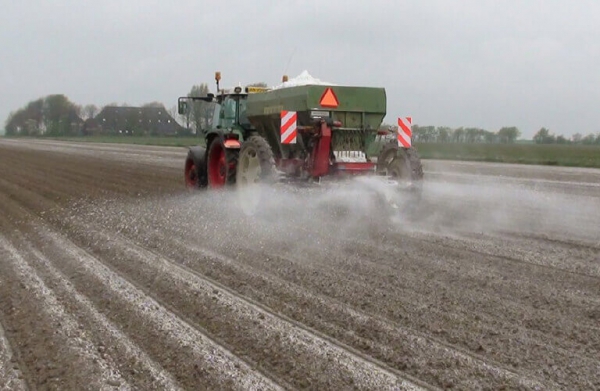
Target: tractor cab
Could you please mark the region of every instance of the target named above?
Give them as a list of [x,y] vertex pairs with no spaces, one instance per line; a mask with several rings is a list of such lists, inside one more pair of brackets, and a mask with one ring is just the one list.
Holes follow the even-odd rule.
[[219,96],[220,99],[217,99],[214,106],[213,117],[213,125],[218,129],[231,129],[237,127],[247,129],[251,127],[246,114],[247,100],[247,94],[234,92],[234,93],[224,94]]
[[228,89],[219,88],[220,72],[216,72],[215,77],[217,88],[217,94],[209,93],[205,96],[181,97],[178,100],[178,113],[184,115],[190,113],[189,101],[201,101],[209,103],[212,105],[211,129],[204,129],[205,133],[217,132],[226,133],[236,132],[242,134],[255,129],[250,122],[246,113],[247,109],[247,99],[249,94],[258,93],[268,91],[268,88],[255,86],[248,86],[244,88],[240,86]]
[[236,86],[233,91],[221,90],[217,97],[213,115],[213,123],[217,129],[225,129],[238,127],[244,130],[252,130],[254,128],[247,116],[247,101],[249,94],[258,93],[268,91],[265,87],[247,86],[243,91],[241,86]]

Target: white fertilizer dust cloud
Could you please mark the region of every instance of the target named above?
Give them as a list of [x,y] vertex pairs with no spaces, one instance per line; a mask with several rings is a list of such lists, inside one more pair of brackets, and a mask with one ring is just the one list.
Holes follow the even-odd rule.
[[[123,203],[112,200],[98,201],[92,205],[81,205],[77,212],[80,216],[93,213],[93,218],[104,226],[120,230],[154,232],[162,237],[172,237],[187,241],[210,241],[223,246],[229,241],[245,242],[248,246],[266,246],[285,243],[290,250],[299,251],[308,244],[335,245],[336,239],[350,240],[354,238],[368,240],[388,232],[399,234],[422,233],[447,236],[478,234],[492,235],[507,233],[549,236],[585,242],[595,245],[600,243],[600,196],[576,196],[531,184],[517,184],[475,176],[467,181],[445,181],[430,179],[423,184],[422,199],[409,210],[385,207],[385,198],[374,182],[359,180],[318,188],[279,186],[263,189],[256,214],[247,216],[241,207],[247,198],[245,194],[234,191],[197,191],[170,198],[149,200],[137,203]],[[399,194],[400,204],[412,202],[410,198]]]

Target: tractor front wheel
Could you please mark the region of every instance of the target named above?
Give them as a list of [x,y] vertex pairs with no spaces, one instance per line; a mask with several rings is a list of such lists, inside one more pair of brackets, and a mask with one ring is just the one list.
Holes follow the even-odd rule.
[[199,179],[197,168],[193,159],[188,157],[185,163],[184,173],[186,188],[191,191],[200,188]]

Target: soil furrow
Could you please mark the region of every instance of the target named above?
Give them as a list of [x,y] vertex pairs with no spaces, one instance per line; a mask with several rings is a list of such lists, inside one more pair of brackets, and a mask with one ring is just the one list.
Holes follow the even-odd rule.
[[[508,381],[513,381],[527,383],[528,375],[514,371],[495,364],[488,358],[465,351],[454,344],[444,343],[432,335],[427,336],[412,329],[408,332],[401,326],[388,326],[377,319],[384,319],[388,314],[374,313],[367,311],[361,311],[365,317],[349,315],[358,310],[351,301],[342,304],[350,311],[333,311],[330,304],[324,306],[310,294],[304,294],[294,297],[295,284],[288,281],[283,285],[273,287],[270,278],[256,278],[251,274],[233,266],[233,273],[228,270],[233,265],[266,257],[258,253],[254,256],[246,249],[245,257],[234,260],[225,258],[203,250],[194,252],[184,251],[188,244],[175,239],[176,235],[171,235],[167,240],[149,234],[144,230],[140,230],[139,237],[150,238],[153,247],[162,253],[167,252],[182,260],[181,264],[213,278],[237,290],[244,290],[255,286],[254,291],[246,293],[304,323],[308,323],[314,327],[325,319],[331,325],[321,326],[321,330],[352,345],[370,355],[375,356],[420,378],[428,378],[426,374],[438,359],[441,362],[456,361],[466,379],[470,379],[468,367],[472,371],[471,378],[484,377],[490,382],[490,376]],[[271,253],[267,260],[273,270],[300,269],[289,265],[277,266]],[[433,379],[443,385],[444,372],[436,365],[434,372],[438,374]],[[90,231],[89,223],[75,218],[86,229],[79,229],[80,232]],[[357,285],[355,289],[345,289],[350,292],[359,290],[371,295],[364,287]],[[431,366],[419,367],[414,364],[428,360]],[[328,302],[338,302],[331,296],[323,295]],[[313,293],[318,293],[320,286],[311,287]],[[391,352],[386,347],[392,344],[397,348]],[[260,275],[269,276],[268,272],[260,270]],[[369,329],[377,339],[369,338]],[[454,366],[449,366],[446,370],[450,372],[454,371]],[[341,281],[340,284],[352,284],[352,281]],[[330,326],[340,324],[342,328]],[[98,234],[92,237],[97,241]],[[132,266],[135,270],[143,268]],[[302,290],[307,293],[305,285]],[[224,268],[219,264],[226,264]]]
[[453,250],[466,251],[486,258],[490,257],[507,263],[525,264],[532,268],[545,269],[548,273],[570,275],[576,275],[570,280],[576,280],[579,275],[587,280],[595,280],[596,285],[600,279],[600,267],[597,262],[600,251],[588,252],[586,258],[575,258],[572,253],[557,253],[556,249],[550,254],[540,257],[547,250],[548,246],[533,248],[530,241],[523,247],[519,247],[520,243],[516,240],[501,240],[497,237],[478,239],[463,237],[438,236],[428,234],[417,236],[422,240],[435,245],[442,245]]
[[[5,179],[19,183],[30,189],[61,195],[68,194],[72,197],[79,197],[83,195],[81,189],[85,189],[85,195],[89,197],[119,194],[134,196],[141,194],[155,194],[163,191],[168,193],[176,188],[176,184],[181,184],[169,175],[173,169],[153,166],[151,169],[141,170],[139,165],[95,157],[91,160],[83,156],[79,157],[67,156],[54,152],[40,151],[36,152],[26,151],[21,151],[16,154],[12,151],[0,149],[0,153],[3,157],[1,164],[9,168],[2,173]],[[20,167],[18,171],[13,170],[9,167]],[[132,187],[127,185],[137,182],[137,186]],[[80,168],[88,166],[94,167],[86,170]],[[52,166],[44,163],[49,161],[53,161]],[[113,175],[116,171],[120,175]],[[90,184],[98,184],[90,187]]]
[[[92,305],[102,309],[112,321],[121,326],[130,339],[143,345],[148,354],[154,356],[185,388],[192,388],[199,382],[208,388],[247,389],[278,389],[279,387],[270,380],[262,376],[218,344],[133,285],[105,266],[98,260],[57,234],[39,227],[40,234],[48,241],[52,242],[53,250],[46,244],[43,248],[46,253],[54,255],[53,261],[78,290],[85,292]],[[185,359],[186,364],[169,362],[174,354]]]
[[32,266],[36,267],[39,275],[43,275],[47,285],[56,295],[62,304],[71,314],[76,314],[80,324],[88,330],[93,330],[88,336],[98,348],[99,352],[103,357],[110,356],[114,364],[132,386],[137,389],[163,389],[176,390],[180,388],[171,376],[164,369],[154,362],[119,329],[97,310],[91,301],[79,293],[63,275],[51,265],[50,261],[37,249],[27,244],[31,238],[23,238],[22,254],[30,254]]
[[[15,332],[12,336],[17,342],[17,348],[30,359],[35,356],[35,361],[28,362],[30,372],[35,372],[38,381],[35,387],[71,389],[102,389],[113,386],[124,390],[130,388],[117,369],[100,355],[97,346],[90,342],[77,320],[69,314],[53,293],[44,283],[19,252],[4,236],[0,234],[0,245],[3,261],[1,265],[2,273],[12,284],[4,284],[2,294],[6,299],[2,304],[7,323]],[[29,327],[31,321],[35,322]]]
[[[390,263],[387,259],[401,259],[407,256],[407,250],[402,246],[394,247],[387,244],[374,245],[360,241],[344,250],[348,255],[349,259],[358,257],[362,258],[370,254],[383,253],[376,259],[362,261],[361,263],[371,263],[375,268],[390,272],[401,270],[408,281],[419,277],[425,267],[436,267],[436,278],[429,283],[438,283],[447,279],[449,283],[453,281],[461,280],[461,285],[470,290],[461,293],[470,296],[475,291],[488,291],[493,290],[496,295],[496,305],[502,308],[504,318],[507,307],[518,313],[524,306],[529,308],[529,313],[544,317],[562,315],[563,321],[568,322],[567,328],[582,328],[595,332],[599,329],[597,323],[589,319],[586,310],[596,305],[600,288],[594,277],[587,276],[562,278],[555,270],[549,272],[536,274],[536,285],[530,284],[529,273],[520,273],[507,267],[499,255],[487,254],[486,261],[478,261],[465,265],[463,254],[473,252],[467,246],[455,254],[449,251],[443,252],[444,247],[439,241],[432,245],[440,247],[438,253],[428,253],[420,258],[420,264],[401,262]],[[557,314],[557,306],[562,301],[567,301],[572,305],[559,309],[565,313]],[[457,303],[469,302],[461,297],[457,297]],[[519,296],[514,292],[524,292],[526,287],[526,294]],[[518,263],[520,259],[511,259]],[[441,289],[432,287],[432,291]],[[443,243],[451,239],[445,238]],[[428,259],[437,258],[432,262]],[[491,297],[485,297],[486,302]],[[500,262],[493,262],[496,258]],[[406,265],[412,268],[407,270]],[[544,329],[544,334],[549,331]]]
[[[352,384],[359,384],[363,381],[369,382],[370,381],[378,382],[384,384],[393,380],[394,383],[397,383],[403,387],[411,388],[410,383],[405,383],[394,374],[390,373],[386,374],[385,371],[377,370],[375,365],[374,367],[355,356],[353,353],[346,353],[342,351],[336,351],[335,346],[331,346],[324,354],[323,361],[326,362],[330,360],[329,356],[337,357],[338,360],[342,359],[347,363],[343,365],[351,368],[352,372],[359,371],[357,374],[343,373],[340,375],[341,368],[329,365],[330,369],[329,377],[320,377],[328,382],[339,381],[341,376],[345,376],[352,381]],[[323,349],[323,345],[326,341],[319,341],[317,337],[309,334],[307,335],[302,335],[303,333],[299,332],[298,342],[299,342],[299,348],[306,350],[308,349],[304,355],[310,361],[309,357],[313,357],[316,355],[321,355],[320,351]],[[259,314],[244,314],[244,315],[254,319],[258,316],[264,319],[266,315],[261,313]],[[302,374],[299,378],[302,382],[306,380],[306,375]],[[297,351],[289,356],[295,360],[298,353]],[[288,324],[285,331],[292,332],[292,329]],[[280,335],[279,339],[282,340],[281,331],[272,330]],[[300,346],[301,345],[305,344],[305,340],[310,340],[312,341],[305,346]],[[382,379],[378,379],[374,374],[378,372],[381,372],[379,376]],[[238,323],[238,320],[232,319],[231,323]],[[360,372],[359,368],[365,366],[362,373]],[[147,265],[139,265],[142,266],[141,270],[147,267]],[[268,346],[268,337],[267,340],[263,341]],[[96,241],[98,233],[94,233]],[[179,294],[175,291],[173,295],[177,296]],[[270,317],[276,316],[273,313]],[[269,320],[273,323],[273,318]],[[291,367],[295,366],[292,362]],[[108,257],[112,259],[117,257]],[[239,305],[237,306],[245,306],[243,304]],[[99,245],[95,242],[95,246]],[[167,270],[163,270],[163,272],[167,272]],[[281,350],[285,349],[281,346]],[[278,361],[282,361],[279,357]],[[256,308],[253,309],[256,313]]]
[[495,235],[459,235],[457,246],[461,242],[466,247],[477,249],[480,253],[495,256],[500,256],[514,260],[522,260],[551,268],[561,269],[585,277],[590,277],[600,279],[600,248],[589,244],[569,240],[544,237],[539,237],[535,235],[522,235],[522,237],[508,233],[499,233]]
[[[462,314],[446,307],[450,304],[468,303],[472,300],[452,300],[429,289],[424,290],[416,283],[426,277],[422,273],[413,279],[407,278],[412,281],[410,290],[424,291],[407,304],[405,297],[406,291],[398,291],[398,284],[402,282],[394,277],[391,281],[383,274],[377,281],[372,268],[361,270],[361,262],[352,262],[352,267],[342,262],[337,268],[330,267],[335,259],[330,256],[326,265],[315,265],[306,258],[289,261],[290,255],[280,260],[270,252],[262,252],[229,244],[219,249],[229,253],[240,262],[246,262],[262,270],[270,270],[307,287],[326,296],[342,298],[346,305],[361,306],[363,311],[378,314],[414,330],[425,330],[430,337],[436,336],[445,339],[449,345],[459,345],[481,356],[491,355],[504,364],[521,371],[529,366],[528,360],[516,360],[514,354],[507,355],[503,352],[509,346],[524,355],[556,360],[566,367],[573,366],[572,341],[565,345],[569,350],[561,349],[558,340],[552,341],[544,333],[533,334],[520,325],[519,318],[511,322],[505,320],[505,307],[501,306],[487,318],[480,313],[482,306]],[[580,335],[567,335],[560,338],[573,338],[581,345],[579,361],[584,364],[580,366],[593,373],[596,369],[594,347],[599,348],[595,332]],[[143,231],[137,236],[147,238],[154,248],[165,250],[172,239],[161,240],[159,236]],[[221,281],[227,272],[222,269],[211,271],[219,264],[212,263],[202,271]],[[247,276],[239,275],[225,283],[234,285],[237,278],[242,284],[251,283]],[[437,310],[423,299],[441,301],[444,306]],[[356,303],[353,292],[365,292],[364,300]],[[538,371],[538,365],[531,365],[534,377],[547,375]],[[162,226],[157,221],[153,224],[140,222],[139,226]],[[172,254],[181,253],[180,247],[173,246]],[[455,292],[442,285],[443,292],[450,294]],[[454,324],[454,327],[441,327],[443,323]],[[314,266],[302,276],[308,264]],[[542,318],[540,325],[552,324]],[[373,281],[360,282],[368,277],[372,277]],[[379,306],[370,305],[371,302],[379,302]],[[486,296],[485,304],[493,297]],[[382,282],[394,283],[387,287]],[[568,373],[557,373],[557,376],[564,376]],[[166,235],[172,237],[180,236],[176,234]],[[322,255],[316,259],[325,259]],[[365,285],[371,288],[365,291]],[[326,271],[331,268],[331,275]],[[291,277],[288,271],[293,271]],[[504,325],[503,330],[498,325]]]
[[[444,381],[444,372],[460,368],[465,377],[464,384],[457,380],[455,385],[459,387],[469,383],[473,386],[476,381],[472,378],[485,378],[488,385],[493,379],[501,384],[511,384],[516,387],[543,388],[540,382],[501,364],[435,337],[390,321],[387,317],[361,309],[333,297],[321,294],[316,290],[309,290],[304,286],[247,266],[237,260],[216,252],[184,242],[171,239],[180,250],[180,254],[184,255],[183,248],[193,255],[188,259],[201,259],[205,262],[209,262],[213,268],[218,262],[233,271],[228,278],[211,275],[260,302],[303,323],[311,326],[372,356],[389,363],[423,379],[430,378],[441,386],[450,384]],[[198,273],[195,262],[183,261],[184,266]],[[440,368],[441,362],[454,362],[443,370]],[[429,362],[427,367],[416,367],[416,362]],[[388,346],[396,346],[391,351]]]
[[[268,310],[260,307],[244,298],[189,271],[157,254],[143,249],[128,241],[119,241],[117,236],[94,230],[88,226],[88,232],[93,232],[95,243],[91,251],[98,254],[121,274],[130,276],[142,286],[152,286],[152,292],[157,292],[166,301],[179,308],[195,308],[195,313],[189,314],[190,322],[197,324],[222,340],[229,342],[233,351],[265,365],[264,369],[289,379],[295,387],[331,387],[335,384],[345,384],[360,387],[383,389],[398,387],[402,389],[414,389],[418,387],[403,379],[401,374],[397,374],[353,351],[330,340],[316,335],[304,326],[287,320]],[[295,368],[296,360],[313,363],[318,369],[319,376],[315,378],[303,368]],[[115,263],[112,259],[125,259],[127,262]],[[257,352],[251,348],[257,346],[263,346]]]
[[[14,355],[13,350],[5,332],[2,319],[3,317],[0,312],[0,389],[20,391],[28,389],[26,382],[24,380],[19,363],[19,359]],[[4,287],[4,280],[0,274],[0,292],[2,292]]]
[[498,236],[502,236],[523,243],[523,247],[531,245],[533,241],[545,245],[552,246],[554,249],[557,245],[561,248],[576,253],[587,253],[592,252],[597,255],[600,251],[600,238],[594,242],[588,242],[578,239],[573,239],[568,237],[552,237],[547,234],[519,234],[508,231],[503,231],[498,233]]
[[[482,332],[474,335],[480,335],[480,337],[473,342],[469,336],[462,335],[463,326],[464,324],[461,318],[455,315],[450,313],[453,318],[460,320],[459,327],[455,330],[448,332],[451,336],[458,331],[460,332],[457,337],[456,334],[448,340],[447,344],[456,346],[456,342],[467,343],[463,345],[465,349],[476,351],[483,347],[484,351],[492,351],[495,349],[490,346],[490,342],[496,341],[496,343],[504,344],[508,341],[498,337],[499,334],[490,329],[486,332]],[[327,295],[330,295],[332,290],[335,292],[342,292],[346,291],[341,286],[345,284],[356,285],[356,289],[360,290],[364,289],[362,284],[358,284],[352,279],[356,279],[356,276],[344,281],[339,279],[339,274],[336,278],[332,277],[328,279],[327,275],[321,276],[330,281],[325,287],[326,291],[323,291],[323,285],[317,285],[314,289],[319,289]],[[264,255],[251,249],[245,249],[247,256],[253,253],[257,254],[249,259],[259,259]],[[504,363],[514,368],[518,367],[522,367],[523,363],[520,361],[515,361],[512,359]],[[295,262],[294,268],[299,271],[308,264],[312,264],[305,261]],[[424,327],[423,322],[420,324],[416,324],[413,322],[410,326],[416,329]],[[374,295],[369,294],[370,297],[376,297],[381,296],[381,289],[377,289]],[[424,307],[416,307],[410,312],[417,313],[422,312],[420,308]],[[511,334],[511,343],[521,349],[522,344],[514,344],[513,340],[514,336]],[[435,329],[437,323],[435,321],[430,325],[433,325],[434,329],[432,334],[435,335]],[[148,233],[142,231],[141,234],[149,238]],[[435,313],[429,313],[428,311],[427,315],[431,317],[435,316]],[[446,320],[449,313],[442,313]],[[400,368],[404,367],[407,365],[400,363]],[[389,314],[382,314],[383,316],[387,316],[389,319]],[[335,284],[330,282],[336,280]],[[440,336],[444,337],[446,335],[442,334]],[[412,362],[409,358],[407,362]],[[468,364],[467,366],[472,366],[472,364]],[[529,346],[533,346],[530,342]],[[422,375],[422,371],[418,374]],[[340,286],[340,289],[335,287]],[[536,374],[532,376],[539,376]],[[403,361],[406,362],[407,358]],[[368,273],[368,270],[364,271]],[[482,342],[485,340],[485,344]],[[520,340],[523,341],[522,337]],[[471,336],[473,335],[471,331]],[[312,280],[314,280],[313,276]]]
[[[598,324],[588,316],[589,310],[596,307],[600,298],[600,285],[596,285],[595,278],[589,276],[561,278],[555,271],[548,273],[536,273],[536,284],[531,284],[530,274],[508,269],[503,266],[499,268],[497,264],[504,263],[500,256],[488,254],[487,260],[500,259],[495,265],[488,262],[479,261],[470,265],[465,265],[460,253],[471,253],[471,249],[465,248],[452,257],[447,253],[440,256],[436,263],[437,272],[435,280],[430,280],[428,290],[438,291],[443,290],[443,285],[438,287],[434,285],[446,280],[450,282],[460,280],[464,290],[461,297],[456,297],[456,303],[469,303],[464,297],[478,291],[485,292],[494,291],[495,297],[474,296],[484,298],[486,303],[493,301],[495,307],[502,309],[503,317],[507,318],[509,314],[518,318],[523,308],[528,308],[528,313],[539,318],[560,318],[564,324],[558,325],[550,324],[540,331],[545,334],[554,330],[557,336],[561,336],[561,329],[579,329],[594,333],[600,330]],[[401,259],[405,252],[400,248],[381,246],[378,251],[389,254],[389,258]],[[421,268],[409,270],[403,268],[402,273],[408,280],[417,277],[428,263],[423,256]],[[471,299],[476,301],[476,312],[495,316],[498,312],[492,308],[487,311],[479,299]],[[360,242],[361,249],[354,250],[363,257],[372,247]],[[567,307],[559,307],[560,303],[566,301],[571,304]],[[386,270],[385,262],[382,261],[381,270]],[[392,271],[394,267],[390,266],[387,270]],[[515,292],[523,292],[517,296]],[[511,260],[518,263],[518,259]]]
[[[120,291],[112,292],[99,291],[92,280],[91,284],[83,284],[70,289],[86,292],[89,301],[93,307],[99,308],[127,333],[130,339],[143,344],[147,351],[158,355],[169,372],[178,374],[186,388],[196,388],[199,383],[208,389],[221,388],[256,389],[279,389],[276,385],[246,367],[244,363],[231,356],[190,326],[173,316],[149,298],[132,288],[126,289],[119,285]],[[44,223],[37,223],[33,229],[20,227],[32,236],[39,232],[46,232],[46,237],[30,237],[29,240],[40,244],[40,251],[32,250],[36,257],[42,251],[52,255],[55,263],[65,265],[65,254],[74,251],[64,246],[56,246],[49,248],[48,237],[60,240],[55,232],[48,233]],[[82,262],[85,258],[73,260],[66,268],[65,276],[74,284],[80,277],[80,272],[86,265]],[[6,212],[7,216],[28,214],[15,202],[4,199],[0,206]],[[100,339],[99,352],[105,358],[110,358],[110,340]],[[111,281],[119,281],[119,277],[112,274],[102,280],[106,284],[115,284]],[[184,359],[187,355],[186,366],[171,361],[174,356]],[[135,379],[141,376],[142,380],[150,384],[152,377],[145,378],[137,372]],[[143,363],[133,360],[134,365],[128,369],[133,369]],[[70,304],[69,297],[63,297],[63,304]],[[107,273],[101,266],[94,270]],[[119,354],[116,345],[111,353]],[[129,362],[120,362],[127,369]],[[149,324],[154,330],[145,331]],[[128,299],[123,302],[123,291]],[[131,318],[131,313],[137,313],[137,317]],[[118,355],[118,359],[125,361],[123,356]],[[93,334],[99,331],[92,327]],[[91,321],[84,318],[83,323]],[[30,221],[36,218],[30,215]],[[61,287],[53,286],[60,291]],[[97,280],[99,276],[91,276]],[[193,351],[191,356],[187,350]]]

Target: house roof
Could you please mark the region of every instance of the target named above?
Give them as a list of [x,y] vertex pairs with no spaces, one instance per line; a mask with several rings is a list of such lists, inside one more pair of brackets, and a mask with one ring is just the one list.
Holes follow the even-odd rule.
[[111,106],[106,106],[98,113],[94,119],[97,123],[104,127],[117,128],[123,128],[130,126],[138,125],[146,129],[158,129],[162,132],[170,133],[178,130],[183,129],[168,112],[164,107],[153,107]]

